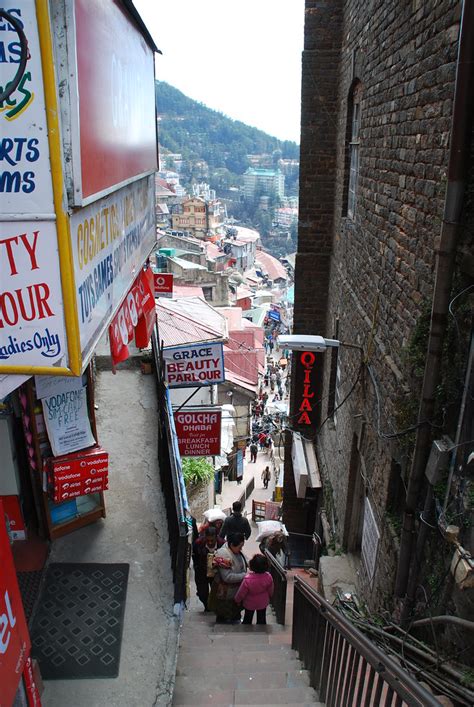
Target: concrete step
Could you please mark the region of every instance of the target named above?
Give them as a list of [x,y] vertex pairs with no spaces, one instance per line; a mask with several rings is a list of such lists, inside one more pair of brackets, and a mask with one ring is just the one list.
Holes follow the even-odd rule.
[[217,688],[222,690],[233,689],[263,689],[270,686],[274,688],[309,687],[309,677],[306,670],[290,670],[288,671],[280,670],[275,672],[264,672],[262,673],[254,672],[231,674],[219,674],[209,671],[204,674],[189,676],[179,676],[176,680],[176,688],[180,688],[189,690],[194,689],[213,689]]
[[176,677],[196,675],[201,675],[214,670],[221,674],[249,674],[265,672],[291,672],[301,670],[300,661],[281,656],[277,651],[265,654],[260,654],[257,659],[254,655],[246,658],[245,654],[217,654],[193,656],[179,657],[176,672]]
[[180,651],[185,655],[196,653],[196,650],[203,650],[208,649],[212,651],[228,651],[234,653],[246,652],[247,653],[257,651],[259,652],[273,650],[285,651],[288,656],[297,657],[296,651],[292,651],[290,644],[271,643],[268,637],[264,640],[256,640],[252,637],[249,638],[240,636],[234,638],[229,642],[228,636],[216,634],[202,638],[182,636],[180,640]]
[[249,689],[230,689],[226,690],[218,689],[184,689],[176,686],[174,694],[173,705],[207,705],[214,706],[219,704],[234,705],[302,705],[306,704],[313,705],[317,704],[317,696],[312,688],[301,687],[289,688]]

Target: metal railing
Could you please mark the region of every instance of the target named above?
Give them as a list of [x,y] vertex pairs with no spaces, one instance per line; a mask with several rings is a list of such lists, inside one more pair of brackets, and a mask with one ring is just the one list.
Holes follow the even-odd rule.
[[164,381],[162,357],[155,328],[152,338],[152,344],[156,374],[158,405],[158,463],[166,510],[174,588],[174,602],[179,603],[186,600],[186,572],[189,565],[189,545],[187,540],[188,528],[185,519],[184,504],[178,477],[178,470],[174,443],[172,437]]
[[298,651],[299,656],[310,675],[310,684],[319,692],[319,699],[329,707],[403,707],[440,707],[440,703],[413,678],[388,656],[372,643],[340,613],[304,581],[295,576],[292,637],[292,648]]
[[272,553],[265,549],[264,553],[269,563],[269,570],[272,576],[274,584],[274,592],[271,600],[271,604],[275,612],[277,623],[284,625],[285,623],[286,602],[287,592],[287,573]]

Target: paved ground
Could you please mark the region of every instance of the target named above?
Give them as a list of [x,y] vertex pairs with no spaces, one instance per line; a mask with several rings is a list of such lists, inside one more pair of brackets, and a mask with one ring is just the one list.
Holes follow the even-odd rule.
[[110,490],[105,493],[107,518],[56,541],[52,547],[51,561],[106,562],[129,562],[130,570],[119,676],[115,679],[47,681],[42,701],[45,707],[145,707],[170,704],[174,680],[178,633],[178,621],[173,616],[173,591],[164,501],[160,487],[157,465],[156,401],[154,376],[142,376],[138,369],[120,370],[114,377],[110,371],[98,372],[96,394],[99,441],[110,454]]

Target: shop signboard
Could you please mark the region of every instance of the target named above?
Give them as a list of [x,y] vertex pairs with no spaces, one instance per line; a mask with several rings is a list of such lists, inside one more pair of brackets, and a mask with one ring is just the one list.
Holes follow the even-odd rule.
[[121,3],[98,0],[70,0],[69,7],[73,4],[73,17],[69,23],[69,45],[75,52],[70,51],[71,103],[79,108],[72,126],[74,197],[76,205],[84,205],[141,176],[158,170],[157,156],[154,65],[154,52]]
[[173,294],[173,282],[174,276],[170,273],[158,273],[154,272],[154,292],[156,297],[164,297],[171,298]]
[[193,409],[187,408],[174,413],[174,419],[179,448],[181,457],[193,457],[218,456],[221,452],[221,411],[215,408],[207,408]]
[[45,423],[53,455],[57,456],[77,451],[92,446],[96,442],[92,432],[89,418],[87,402],[87,386],[79,389],[73,384],[71,389],[43,398],[42,403]]
[[293,353],[294,364],[294,394],[292,399],[294,424],[308,432],[314,429],[320,414],[320,404],[317,383],[318,363],[318,358],[321,354],[309,351]]
[[31,645],[26,621],[10,548],[9,539],[4,521],[4,510],[0,501],[0,628],[0,705],[12,705],[30,651]]
[[155,243],[154,181],[152,176],[131,184],[71,215],[71,236],[73,248],[76,294],[83,365],[89,360],[95,346],[137,277]]
[[165,379],[170,388],[185,387],[208,386],[224,382],[225,378],[223,344],[220,342],[214,343],[189,344],[184,346],[168,347],[163,349],[163,356],[165,363]]
[[[28,221],[27,214],[36,217],[40,214],[50,219],[54,218],[53,196],[43,80],[37,20],[34,0],[20,0],[7,6],[12,8],[7,11],[21,24],[28,42],[28,59],[26,69],[16,89],[0,107],[0,133],[1,159],[0,186],[2,215],[21,215]],[[20,45],[18,35],[14,27],[2,18],[0,22],[0,45],[1,49],[0,72],[0,87],[4,87],[15,77],[20,57]]]

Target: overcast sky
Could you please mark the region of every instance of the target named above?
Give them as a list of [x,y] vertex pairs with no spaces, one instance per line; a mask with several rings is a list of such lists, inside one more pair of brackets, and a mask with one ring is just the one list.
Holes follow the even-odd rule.
[[276,137],[300,142],[301,55],[303,46],[304,0],[133,0],[162,54],[156,58],[156,77],[169,83],[190,97],[233,118],[259,128]]

